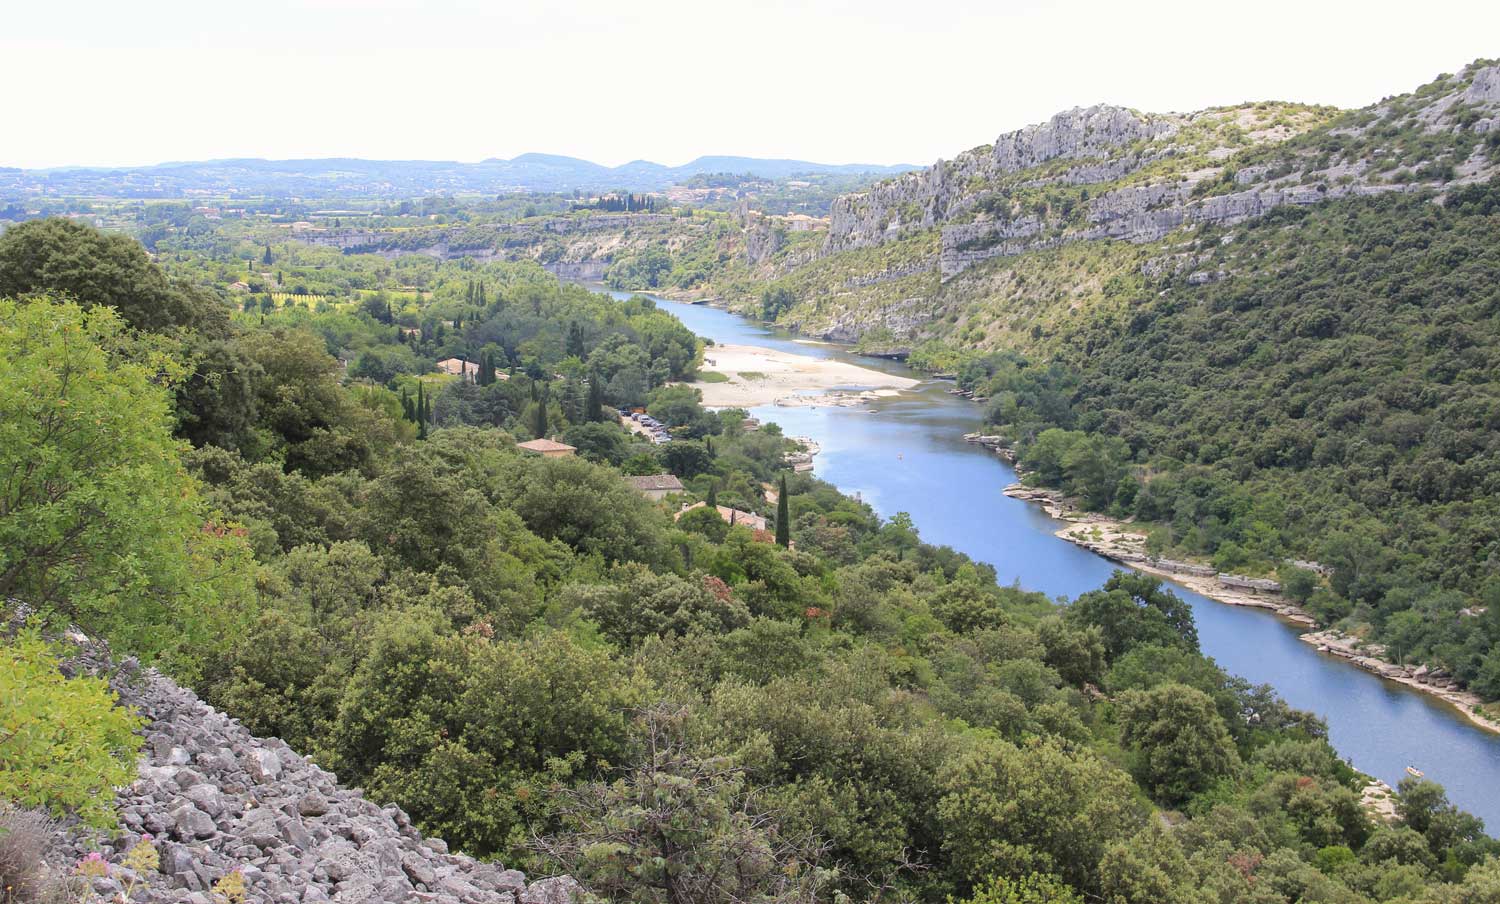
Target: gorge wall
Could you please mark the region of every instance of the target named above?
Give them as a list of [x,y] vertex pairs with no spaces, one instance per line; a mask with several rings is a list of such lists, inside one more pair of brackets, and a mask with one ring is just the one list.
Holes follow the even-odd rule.
[[[1305,205],[1345,196],[1440,188],[1445,184],[1486,180],[1500,171],[1500,157],[1482,141],[1443,160],[1442,152],[1464,149],[1463,135],[1484,136],[1500,128],[1500,65],[1477,65],[1417,91],[1338,118],[1329,109],[1280,104],[1258,104],[1181,114],[1148,114],[1106,105],[1068,110],[1043,123],[1001,135],[996,142],[835,201],[823,254],[876,246],[924,229],[941,230],[940,267],[944,280],[983,260],[1075,242],[1108,239],[1148,243],[1192,223],[1233,225],[1285,205]],[[1434,155],[1411,154],[1406,146],[1411,133],[1437,138],[1424,144]],[[1285,145],[1285,154],[1259,154],[1266,162],[1240,165],[1250,150]]]

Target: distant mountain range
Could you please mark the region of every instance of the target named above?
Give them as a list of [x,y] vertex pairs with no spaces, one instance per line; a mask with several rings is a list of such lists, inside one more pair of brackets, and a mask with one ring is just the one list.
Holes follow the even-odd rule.
[[893,175],[918,168],[909,165],[823,164],[806,161],[729,156],[703,156],[676,168],[640,159],[614,168],[567,156],[530,153],[509,160],[493,158],[476,163],[441,161],[384,161],[347,158],[268,160],[253,158],[167,163],[152,166],[112,168],[74,167],[33,170],[0,168],[0,198],[45,195],[100,195],[147,198],[171,198],[203,193],[283,197],[406,197],[438,192],[470,192],[494,194],[516,191],[553,192],[579,190],[659,190],[700,174],[729,172],[778,179],[807,174]]

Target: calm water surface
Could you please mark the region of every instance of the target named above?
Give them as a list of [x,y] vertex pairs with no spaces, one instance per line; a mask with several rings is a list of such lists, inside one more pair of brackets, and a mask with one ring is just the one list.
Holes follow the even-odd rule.
[[[979,411],[974,404],[945,392],[953,384],[930,380],[901,395],[874,403],[869,409],[760,407],[752,414],[779,423],[787,434],[812,437],[823,449],[815,460],[815,474],[849,494],[858,494],[884,516],[908,511],[926,542],[948,545],[995,567],[1001,581],[1067,598],[1100,586],[1118,565],[1052,535],[1059,525],[1035,507],[1004,496],[1001,488],[1016,480],[1014,471],[995,455],[963,441],[962,434],[979,429]],[[1500,737],[1476,728],[1453,709],[1431,697],[1382,680],[1297,640],[1299,629],[1261,611],[1224,605],[1177,586],[1174,590],[1193,606],[1202,648],[1224,668],[1255,683],[1269,683],[1293,705],[1327,719],[1333,745],[1359,769],[1395,785],[1411,763],[1444,786],[1455,803],[1483,818],[1492,833],[1500,830]],[[657,299],[657,304],[680,318],[693,332],[719,343],[742,343],[849,361],[891,373],[920,377],[898,363],[855,356],[839,346],[802,342],[722,310]]]

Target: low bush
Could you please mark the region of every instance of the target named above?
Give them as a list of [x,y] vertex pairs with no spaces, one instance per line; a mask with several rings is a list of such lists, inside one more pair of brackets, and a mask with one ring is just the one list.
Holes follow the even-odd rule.
[[52,821],[40,812],[18,808],[0,802],[0,902],[8,904],[40,900],[46,887],[46,872],[42,861],[48,838],[53,828]]
[[91,825],[103,828],[113,824],[113,790],[132,781],[140,740],[134,732],[141,720],[132,712],[117,705],[116,697],[103,679],[90,677],[65,678],[55,653],[36,631],[28,629],[0,646],[0,766],[0,798],[60,815],[72,812]]

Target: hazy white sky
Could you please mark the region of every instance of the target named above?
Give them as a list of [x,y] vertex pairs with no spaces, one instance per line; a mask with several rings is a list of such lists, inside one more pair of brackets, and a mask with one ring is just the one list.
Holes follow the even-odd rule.
[[1264,0],[1230,3],[1212,0],[919,2],[887,0],[555,0],[517,4],[508,0],[132,0],[7,1],[0,32],[5,84],[0,90],[0,166],[127,165],[229,156],[478,159],[542,150],[616,164],[640,157],[674,165],[704,153],[793,157],[823,162],[930,163],[1071,106],[1107,101],[1153,111],[1186,110],[1246,100],[1285,99],[1356,106],[1405,91],[1481,56],[1500,56],[1500,2]]

